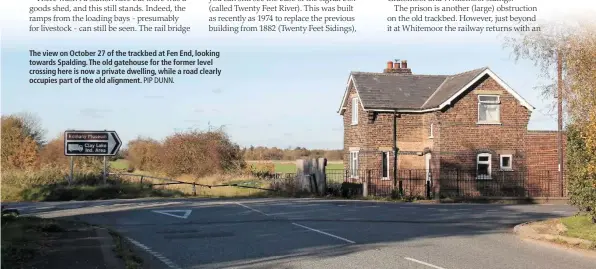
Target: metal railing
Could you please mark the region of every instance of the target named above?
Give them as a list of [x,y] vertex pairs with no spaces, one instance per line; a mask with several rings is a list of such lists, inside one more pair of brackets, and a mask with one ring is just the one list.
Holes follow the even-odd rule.
[[403,169],[397,171],[397,177],[393,178],[393,171],[383,171],[379,169],[363,169],[355,172],[342,170],[332,171],[327,171],[328,182],[338,182],[338,179],[343,177],[343,182],[367,184],[368,194],[376,196],[385,196],[394,195],[397,191],[401,196],[416,197],[424,197],[429,198],[438,194],[442,197],[566,197],[566,191],[557,176],[559,172],[546,170],[536,171],[510,171],[494,170],[482,175],[475,170],[453,169],[428,170],[424,169]]

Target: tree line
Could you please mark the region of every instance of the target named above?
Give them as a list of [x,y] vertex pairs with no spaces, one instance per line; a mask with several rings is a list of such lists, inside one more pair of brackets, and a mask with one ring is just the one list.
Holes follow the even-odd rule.
[[250,146],[242,149],[242,153],[245,160],[257,160],[261,161],[274,160],[281,160],[292,161],[304,158],[326,158],[330,161],[341,161],[343,158],[343,151],[341,150],[308,149],[301,147],[282,149],[275,147]]

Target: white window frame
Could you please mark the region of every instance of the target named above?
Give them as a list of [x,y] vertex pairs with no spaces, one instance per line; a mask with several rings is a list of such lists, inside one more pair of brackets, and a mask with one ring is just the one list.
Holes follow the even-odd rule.
[[432,138],[430,139],[434,138],[434,125],[432,122],[430,125],[430,134],[428,138]]
[[[500,124],[501,115],[500,96],[498,95],[478,95],[478,108],[477,123],[480,124]],[[497,119],[493,121],[487,120],[480,120],[481,107],[483,104],[490,105],[494,105],[496,104],[498,108],[497,113]],[[496,97],[496,101],[480,101],[481,97]]]
[[353,178],[357,179],[358,178],[359,160],[359,151],[350,151],[350,159],[349,157],[350,165],[350,177]]
[[353,97],[352,100],[352,114],[351,125],[357,125],[358,123],[358,99],[357,97]]
[[[385,161],[386,166],[386,170],[384,171],[381,169],[382,175],[381,173],[382,178],[382,180],[390,180],[390,152],[386,151],[384,152],[382,152],[382,158],[385,156],[386,156],[386,163]],[[382,176],[386,171],[387,176],[385,177]],[[381,163],[381,168],[382,168],[383,163],[382,165]],[[382,163],[382,159],[381,160]]]
[[[513,169],[513,158],[512,154],[503,154],[501,155],[500,156],[500,166],[501,170],[506,171],[512,171]],[[503,158],[505,157],[509,158],[509,165],[508,167],[504,167],[503,164]]]
[[[479,179],[491,179],[492,163],[492,155],[489,153],[480,153],[477,155],[476,162],[476,178]],[[488,175],[489,176],[483,175],[482,176],[478,174],[478,165],[480,164],[488,164]],[[488,161],[480,161],[480,157],[488,157]]]

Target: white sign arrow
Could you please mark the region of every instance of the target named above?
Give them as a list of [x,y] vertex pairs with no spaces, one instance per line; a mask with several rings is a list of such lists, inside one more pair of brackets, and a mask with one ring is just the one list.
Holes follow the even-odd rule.
[[191,214],[191,210],[153,210],[153,212],[178,218],[186,219]]

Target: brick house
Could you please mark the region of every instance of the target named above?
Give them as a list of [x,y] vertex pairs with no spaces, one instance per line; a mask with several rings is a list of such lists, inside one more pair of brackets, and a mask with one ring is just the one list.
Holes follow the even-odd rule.
[[[413,74],[406,61],[388,62],[383,73],[363,72],[351,72],[339,111],[344,123],[344,163],[350,180],[361,180],[364,175],[362,171],[373,170],[373,180],[379,184],[392,184],[394,177],[394,159],[397,179],[404,178],[400,173],[407,171],[409,178],[413,172],[423,179],[433,182],[434,188],[448,190],[450,182],[439,180],[450,172],[464,173],[469,179],[491,181],[498,175],[503,179],[504,171],[510,177],[523,171],[532,171],[533,167],[554,170],[553,177],[558,169],[558,157],[537,160],[545,148],[556,151],[556,132],[527,131],[527,125],[534,107],[487,67],[450,75],[425,75]],[[537,145],[528,139],[540,139],[549,143]],[[398,155],[394,154],[393,143],[397,143]],[[536,157],[529,161],[528,156]]]

